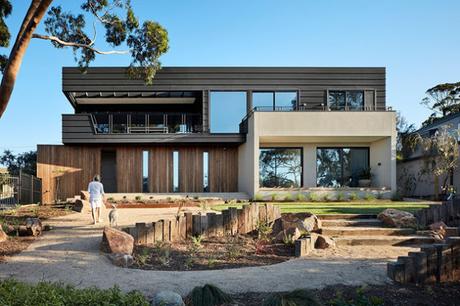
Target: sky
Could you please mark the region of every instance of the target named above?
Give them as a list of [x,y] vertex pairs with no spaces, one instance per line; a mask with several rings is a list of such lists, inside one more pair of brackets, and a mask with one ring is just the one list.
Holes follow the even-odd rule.
[[[287,0],[237,0],[227,1],[205,0],[132,0],[134,8],[141,22],[148,19],[157,21],[169,31],[170,51],[161,58],[163,66],[358,66],[387,67],[387,105],[401,112],[409,122],[419,125],[431,112],[419,104],[428,88],[440,83],[460,81],[460,1],[418,0],[371,1],[367,0]],[[71,49],[55,49],[46,41],[32,40],[25,56],[9,106],[0,121],[0,150],[9,149],[19,152],[35,149],[37,144],[61,144],[61,114],[74,112],[61,91],[61,66],[76,66]],[[30,1],[12,0],[14,6],[12,15],[6,21],[14,37]],[[91,66],[127,66],[131,60],[128,55],[100,55]],[[55,0],[54,5],[61,4],[64,9],[77,11],[80,1]],[[42,24],[35,32],[44,34],[44,28]]]

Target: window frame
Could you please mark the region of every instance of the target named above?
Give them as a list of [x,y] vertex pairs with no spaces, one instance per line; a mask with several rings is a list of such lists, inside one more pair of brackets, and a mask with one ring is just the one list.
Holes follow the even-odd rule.
[[[262,146],[264,147],[259,147],[259,155],[258,159],[259,165],[258,170],[259,184],[259,188],[278,188],[276,187],[265,187],[261,186],[260,177],[260,150],[267,149],[299,149],[300,151],[300,168],[301,166],[300,180],[299,187],[292,187],[295,188],[303,188],[304,186],[304,148],[302,147],[285,147],[287,146],[279,147],[275,147],[267,146],[269,147]],[[286,188],[288,187],[284,187],[282,188]]]
[[[300,90],[298,89],[285,89],[281,90],[252,90],[247,93],[251,95],[251,101],[253,104],[254,98],[254,94],[261,93],[265,93],[272,94],[272,101],[271,110],[257,110],[260,111],[268,111],[266,112],[281,111],[276,109],[276,93],[295,93],[296,97],[296,101],[295,105],[292,110],[280,110],[283,111],[294,111],[299,109],[299,104]],[[251,106],[252,110],[255,110],[256,106],[255,108],[253,105]]]
[[[367,111],[366,106],[366,91],[372,91],[374,96],[374,105],[372,106],[373,110],[377,110],[377,90],[374,88],[330,88],[326,89],[326,98],[325,96],[326,104],[326,110],[331,111]],[[357,109],[348,109],[347,101],[346,99],[347,95],[346,92],[350,92],[348,91],[362,91],[363,93],[363,108],[359,110]],[[345,92],[345,108],[344,110],[334,110],[330,109],[329,96],[331,91],[340,91]]]

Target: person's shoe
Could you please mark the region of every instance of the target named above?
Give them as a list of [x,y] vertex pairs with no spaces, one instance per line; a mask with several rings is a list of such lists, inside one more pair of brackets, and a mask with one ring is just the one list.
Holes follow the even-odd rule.
[[96,225],[97,223],[97,221],[95,221],[94,220],[93,225]]
[[98,222],[101,223],[103,222],[103,219],[101,218],[99,218]]

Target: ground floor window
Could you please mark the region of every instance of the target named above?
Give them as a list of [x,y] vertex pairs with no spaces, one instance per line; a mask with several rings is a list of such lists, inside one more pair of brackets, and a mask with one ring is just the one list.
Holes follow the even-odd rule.
[[259,154],[259,181],[260,187],[272,188],[276,187],[291,188],[297,188],[302,186],[302,148],[261,148]]
[[366,169],[369,169],[369,148],[317,148],[317,187],[341,187],[345,186],[352,187],[357,187],[360,174]]

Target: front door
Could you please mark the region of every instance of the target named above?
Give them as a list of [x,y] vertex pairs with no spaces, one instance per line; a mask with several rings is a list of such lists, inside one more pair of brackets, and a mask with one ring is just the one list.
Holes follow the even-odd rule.
[[102,182],[104,186],[104,191],[107,193],[117,193],[116,165],[116,151],[101,151],[101,170]]

